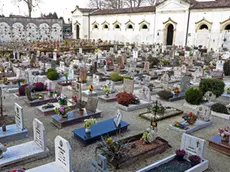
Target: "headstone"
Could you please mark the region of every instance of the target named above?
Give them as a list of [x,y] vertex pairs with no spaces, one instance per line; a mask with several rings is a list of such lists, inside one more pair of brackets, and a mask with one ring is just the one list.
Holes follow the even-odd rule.
[[106,80],[106,86],[111,90],[109,91],[114,92],[115,90],[115,86],[114,82],[110,80]]
[[87,69],[85,68],[80,68],[80,78],[82,82],[84,78],[85,80],[87,77]]
[[183,134],[182,139],[181,145],[180,149],[185,150],[186,153],[184,158],[188,160],[191,155],[197,155],[202,158],[203,158],[204,147],[205,141],[201,139],[187,134]]
[[16,103],[15,104],[15,108],[14,106],[15,110],[15,121],[16,125],[18,128],[18,129],[22,131],[23,129],[24,131],[24,119],[23,108],[19,105]]
[[196,114],[200,120],[202,120],[206,122],[210,121],[211,111],[211,109],[209,107],[205,106],[201,106],[203,105],[199,106],[198,106],[196,110],[196,113],[198,114]]
[[91,163],[91,172],[109,172],[107,168],[107,159],[103,156],[101,154],[97,155],[97,156],[96,160],[92,160]]
[[160,81],[162,86],[164,90],[168,90],[169,84],[169,75],[165,72],[161,78]]
[[203,99],[204,100],[209,102],[209,103],[213,102],[216,98],[216,95],[210,91],[208,91],[204,94]]
[[61,85],[57,84],[56,83],[55,89],[57,92],[58,97],[60,95],[61,95],[63,88]]
[[187,75],[183,76],[185,77],[182,77],[181,81],[180,86],[181,91],[185,91],[190,87],[190,83],[191,77]]
[[29,101],[33,101],[34,99],[32,96],[32,92],[31,94],[32,89],[31,86],[29,86],[25,88],[25,93],[27,97],[27,98]]
[[57,52],[53,52],[53,60],[56,61],[57,61]]
[[35,118],[33,121],[33,128],[34,142],[44,151],[46,151],[46,141],[45,128],[42,122]]
[[143,87],[144,93],[144,94],[148,102],[151,102],[151,94],[150,89],[146,86]]
[[65,63],[61,61],[60,64],[60,69],[61,71],[65,71]]
[[81,83],[77,82],[73,82],[71,83],[72,85],[72,92],[73,96],[78,96],[76,97],[80,100],[82,100],[81,89]]
[[221,71],[223,71],[224,63],[224,61],[222,60],[218,60],[216,63],[216,70]]
[[133,59],[137,60],[138,58],[138,51],[133,50]]
[[187,72],[187,67],[184,65],[182,65],[181,69],[181,73],[184,74],[188,73]]
[[98,104],[98,99],[91,96],[89,96],[87,102],[87,104],[86,109],[92,112],[96,112],[96,111]]
[[124,69],[125,68],[124,61],[124,56],[120,56],[119,59],[119,63],[120,69]]
[[118,64],[114,64],[114,72],[120,73],[120,66]]
[[116,116],[114,119],[114,122],[117,128],[119,127],[121,119],[122,119],[123,115],[118,108]]
[[123,86],[123,91],[129,93],[133,93],[134,89],[134,80],[126,79],[124,79]]
[[65,170],[65,172],[72,172],[72,150],[70,145],[69,142],[60,136],[57,136],[55,139],[55,162]]
[[149,73],[149,68],[150,64],[147,60],[146,62],[145,60],[144,67],[143,71]]
[[83,53],[82,48],[79,48],[79,53],[82,54]]
[[98,85],[99,85],[100,81],[100,76],[98,75],[93,74],[93,84]]

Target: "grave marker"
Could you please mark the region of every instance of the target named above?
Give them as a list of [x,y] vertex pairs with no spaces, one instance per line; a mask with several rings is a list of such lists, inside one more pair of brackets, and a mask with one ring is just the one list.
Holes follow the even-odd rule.
[[99,85],[100,81],[100,76],[98,75],[93,74],[93,84],[98,85]]
[[114,64],[114,72],[120,73],[120,66],[118,64]]
[[149,73],[149,68],[150,64],[147,60],[146,62],[145,60],[144,67],[143,71]]
[[81,91],[82,93],[81,87],[81,83],[77,82],[73,82],[71,83],[72,85],[72,92],[73,96],[77,96],[77,97],[81,102],[82,98]]
[[96,112],[96,111],[98,104],[98,99],[93,97],[89,96],[87,102],[87,104],[86,109],[92,112]]
[[126,79],[124,79],[123,87],[123,91],[129,93],[133,93],[134,89],[134,80]]
[[70,145],[69,142],[60,136],[57,136],[55,139],[55,162],[59,165],[64,169],[65,169],[66,172],[72,172],[72,150]]
[[123,115],[118,108],[117,113],[117,114],[115,118],[114,117],[114,122],[117,128],[119,127],[121,119],[122,119]]
[[23,109],[20,105],[19,106],[16,102],[14,107],[15,109],[15,120],[16,126],[20,129],[18,130],[22,130],[21,131],[25,129],[24,126],[24,118]]
[[92,160],[91,163],[91,172],[109,172],[107,169],[107,159],[103,156],[101,154],[97,155],[97,156],[96,160]]
[[148,102],[151,102],[151,94],[150,90],[147,86],[143,86],[144,94]]
[[185,77],[182,77],[181,81],[180,86],[181,91],[185,91],[190,87],[190,83],[191,77],[187,75],[183,76]]
[[46,151],[46,141],[45,128],[42,122],[35,118],[33,121],[33,129],[34,137],[34,141],[42,150]]
[[161,78],[161,80],[160,81],[162,86],[164,90],[167,90],[169,86],[169,75],[165,72]]
[[212,110],[208,107],[204,106],[200,105],[202,106],[198,106],[196,110],[197,115],[199,119],[205,121],[206,122],[210,121],[211,111]]

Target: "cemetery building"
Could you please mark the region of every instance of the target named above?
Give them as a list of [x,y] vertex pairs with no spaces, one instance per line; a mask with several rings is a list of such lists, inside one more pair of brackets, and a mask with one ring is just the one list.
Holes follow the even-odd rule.
[[2,43],[14,41],[39,41],[37,40],[44,41],[51,41],[49,40],[55,41],[59,41],[63,40],[63,30],[62,32],[63,26],[63,20],[61,19],[49,19],[37,18],[17,17],[0,17],[0,43]]
[[230,47],[230,20],[229,16],[230,8],[230,1],[222,0],[166,0],[154,6],[139,7],[137,8],[111,9],[86,9],[77,7],[72,13],[73,37],[75,39],[98,39],[125,42],[135,42],[148,44],[157,43],[165,45],[178,45],[189,46],[193,45],[197,46],[201,45],[209,49],[217,50],[221,47]]

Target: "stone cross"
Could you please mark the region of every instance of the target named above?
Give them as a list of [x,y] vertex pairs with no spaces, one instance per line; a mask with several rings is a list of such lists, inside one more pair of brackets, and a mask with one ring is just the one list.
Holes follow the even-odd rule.
[[23,129],[24,131],[24,118],[23,109],[20,105],[19,106],[16,102],[14,107],[15,109],[15,122],[18,129],[22,131]]
[[103,156],[100,154],[98,156],[97,154],[97,159],[95,160],[91,160],[91,172],[109,172],[107,168],[107,159]]
[[126,79],[124,79],[123,86],[123,91],[129,93],[133,93],[134,89],[134,80]]
[[46,151],[47,147],[46,149],[46,137],[45,128],[42,122],[40,121],[36,118],[33,121],[33,128],[34,142],[44,151]]
[[60,136],[56,136],[55,141],[55,163],[60,166],[66,171],[64,172],[72,172],[72,149],[68,141],[63,138]]

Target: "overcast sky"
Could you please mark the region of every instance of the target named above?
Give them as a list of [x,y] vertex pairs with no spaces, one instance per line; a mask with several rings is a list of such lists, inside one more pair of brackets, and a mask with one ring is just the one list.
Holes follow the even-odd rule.
[[[42,3],[38,6],[41,8],[37,8],[32,14],[32,17],[39,17],[41,13],[45,13],[46,14],[50,12],[57,12],[58,16],[63,16],[63,13],[64,15],[66,22],[68,18],[71,18],[71,11],[73,11],[74,10],[76,5],[77,5],[80,7],[87,7],[88,3],[89,0],[42,0]],[[5,16],[9,16],[9,14],[22,15],[28,15],[26,4],[22,2],[15,5],[12,3],[12,0],[0,0],[0,14],[2,14],[2,12]]]

